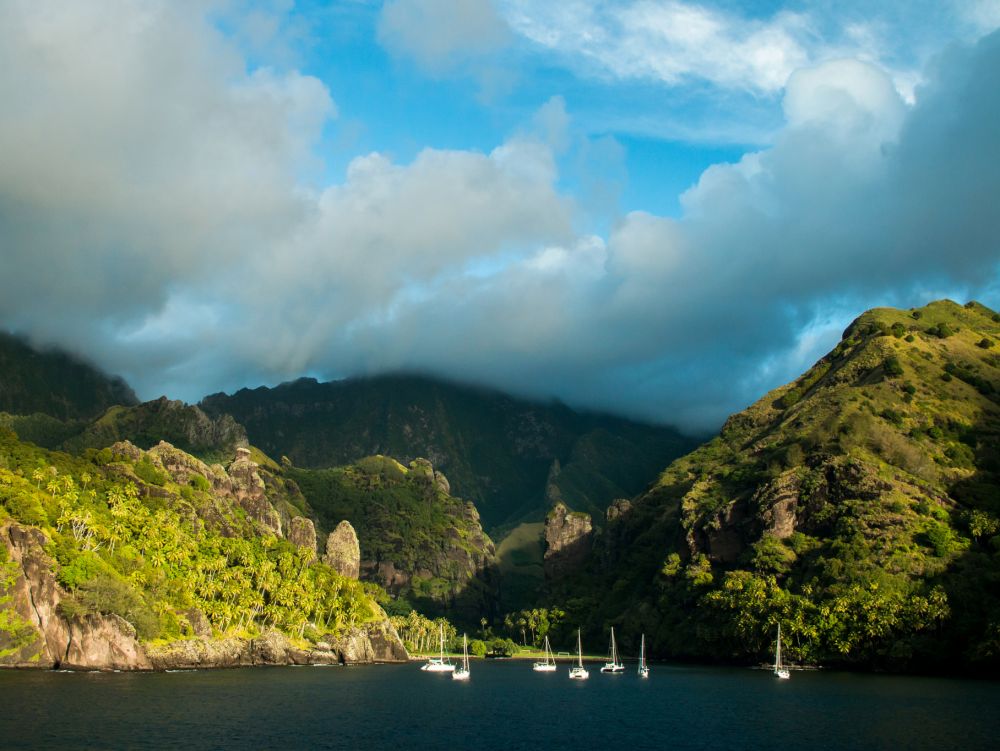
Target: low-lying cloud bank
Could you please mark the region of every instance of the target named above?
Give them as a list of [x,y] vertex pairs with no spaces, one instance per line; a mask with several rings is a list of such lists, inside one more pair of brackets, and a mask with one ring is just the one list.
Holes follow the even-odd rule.
[[848,318],[873,304],[917,304],[946,293],[999,302],[1000,197],[1000,32],[937,57],[910,105],[900,97],[889,73],[870,63],[844,59],[795,71],[784,88],[785,127],[771,148],[707,170],[685,196],[680,220],[633,212],[621,217],[606,236],[591,234],[581,207],[560,188],[555,147],[542,139],[518,134],[488,153],[426,149],[407,165],[377,153],[356,157],[341,184],[316,187],[317,143],[337,108],[323,82],[306,75],[248,68],[238,52],[192,4],[137,4],[108,0],[51,9],[41,2],[4,4],[0,9],[0,325],[85,354],[129,378],[140,393],[196,399],[207,392],[312,374],[328,378],[392,370],[420,370],[705,430],[803,368],[831,344]]

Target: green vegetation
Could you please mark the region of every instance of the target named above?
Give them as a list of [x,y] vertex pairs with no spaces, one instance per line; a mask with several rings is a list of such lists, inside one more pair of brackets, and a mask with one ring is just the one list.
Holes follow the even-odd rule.
[[372,456],[349,466],[322,470],[306,470],[287,466],[283,472],[300,488],[323,529],[329,530],[342,520],[348,520],[357,531],[364,560],[370,562],[374,577],[389,567],[383,583],[396,595],[413,600],[422,610],[434,613],[446,607],[464,620],[476,620],[494,594],[489,570],[495,561],[493,543],[483,531],[474,505],[449,495],[447,481],[425,460],[414,460],[407,468],[387,456]]
[[791,660],[895,669],[996,669],[1000,659],[1000,360],[978,343],[1000,335],[996,313],[976,303],[963,307],[943,300],[912,312],[878,308],[861,316],[845,331],[841,343],[803,376],[729,419],[718,437],[670,465],[650,491],[599,540],[587,569],[560,591],[548,593],[564,604],[568,622],[588,624],[591,637],[613,624],[621,628],[624,648],[644,630],[655,654],[702,659],[765,660],[780,622]]
[[[321,633],[339,633],[349,627],[383,617],[372,597],[377,588],[344,578],[315,559],[313,551],[297,547],[269,533],[247,517],[245,510],[208,492],[206,480],[180,484],[144,455],[137,460],[90,451],[87,458],[47,451],[19,441],[14,433],[0,428],[0,516],[41,529],[51,541],[48,551],[55,561],[57,579],[71,595],[60,603],[65,616],[72,618],[91,613],[115,613],[131,623],[143,640],[179,638],[193,634],[192,613],[199,610],[217,634],[253,635],[271,626],[299,639]],[[3,611],[2,630],[17,632],[9,611]],[[9,586],[9,576],[5,575],[0,592]]]
[[408,462],[417,457],[430,457],[448,477],[457,496],[474,499],[487,530],[500,540],[506,530],[523,521],[540,521],[555,494],[571,499],[573,507],[600,515],[614,498],[631,496],[643,490],[667,461],[695,447],[696,442],[669,429],[599,415],[579,414],[562,405],[524,402],[498,392],[461,386],[414,376],[386,376],[329,383],[303,379],[274,388],[244,389],[230,396],[219,394],[205,398],[200,405],[209,415],[231,415],[246,427],[251,441],[273,456],[287,456],[299,467],[317,468],[346,465],[368,455],[387,454]]

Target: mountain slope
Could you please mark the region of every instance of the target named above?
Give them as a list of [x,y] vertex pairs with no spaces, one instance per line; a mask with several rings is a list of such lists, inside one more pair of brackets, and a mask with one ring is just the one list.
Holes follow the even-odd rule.
[[296,487],[251,460],[249,449],[240,448],[228,466],[211,466],[163,442],[145,452],[126,441],[80,458],[23,443],[9,430],[0,429],[0,666],[135,669],[405,659],[406,653],[369,588],[317,560],[314,534],[294,534],[313,528],[302,516],[303,500]]
[[645,630],[658,654],[748,660],[765,658],[779,622],[793,659],[895,668],[995,668],[1000,662],[1000,346],[1000,316],[983,306],[940,301],[918,310],[873,309],[847,328],[841,343],[798,380],[773,392],[729,420],[718,437],[673,464],[598,541],[586,571],[564,593],[581,620],[590,612],[592,629],[612,622],[624,631],[624,642]]
[[331,531],[341,520],[348,520],[357,531],[361,549],[361,578],[374,581],[429,614],[443,613],[474,623],[493,608],[495,597],[495,549],[492,541],[483,531],[475,504],[451,496],[448,480],[425,459],[414,460],[407,468],[389,457],[373,456],[343,467],[315,470],[284,467],[283,474],[299,486],[322,531]]
[[120,378],[108,376],[75,357],[56,351],[38,351],[20,338],[0,332],[0,412],[21,415],[40,413],[62,420],[89,419],[97,416],[113,405],[132,405],[138,403],[134,393]]
[[562,494],[575,509],[598,511],[617,496],[632,496],[648,484],[664,464],[696,444],[673,430],[612,417],[579,413],[559,404],[535,404],[497,392],[412,376],[382,376],[327,383],[304,379],[272,388],[244,389],[232,395],[217,394],[205,398],[200,405],[209,415],[229,414],[246,427],[250,441],[272,456],[287,455],[297,466],[317,468],[347,464],[365,456],[384,454],[406,463],[423,456],[448,475],[456,494],[475,501],[488,531],[526,519],[541,520],[554,494]]

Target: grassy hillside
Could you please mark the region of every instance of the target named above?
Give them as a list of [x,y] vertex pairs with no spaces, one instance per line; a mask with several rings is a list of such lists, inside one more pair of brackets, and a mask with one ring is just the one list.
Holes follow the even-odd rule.
[[200,406],[211,415],[229,414],[246,427],[250,440],[272,456],[288,456],[296,466],[315,468],[344,465],[373,454],[391,455],[406,463],[423,456],[446,473],[456,494],[475,501],[488,531],[543,518],[552,492],[561,493],[574,508],[600,513],[615,497],[629,497],[642,490],[668,461],[693,447],[695,442],[670,429],[610,417],[576,413],[563,405],[531,403],[489,390],[461,386],[416,376],[386,376],[326,383],[305,379],[273,388],[244,389],[232,395],[217,394],[204,399]]
[[544,523],[521,523],[507,534],[497,549],[497,558],[500,575],[500,612],[512,612],[538,600],[538,593],[545,583],[543,566],[544,546]]
[[79,359],[57,351],[38,351],[22,339],[0,332],[0,411],[14,415],[28,415],[39,413],[63,420],[89,419],[97,416],[113,405],[130,405],[138,403],[134,393],[121,379],[108,376]]
[[901,668],[991,670],[1000,665],[1000,332],[1000,316],[981,305],[941,301],[916,310],[875,309],[861,316],[847,330],[840,344],[799,379],[773,392],[729,420],[718,437],[672,464],[624,518],[608,527],[585,575],[566,594],[570,610],[598,629],[610,621],[622,628],[625,642],[644,629],[658,654],[750,660],[765,658],[779,622],[793,660]]

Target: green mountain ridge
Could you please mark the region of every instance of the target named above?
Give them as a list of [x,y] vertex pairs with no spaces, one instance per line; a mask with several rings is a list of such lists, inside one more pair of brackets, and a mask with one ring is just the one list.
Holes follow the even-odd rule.
[[767,659],[779,622],[792,660],[896,669],[993,671],[1000,665],[1000,360],[1000,315],[980,304],[940,301],[916,310],[875,309],[859,317],[845,332],[840,344],[796,381],[777,389],[728,421],[718,437],[669,465],[656,484],[599,535],[586,568],[561,590],[569,615],[597,632],[614,623],[627,647],[644,631],[655,654],[682,658],[750,661]]
[[272,456],[287,456],[295,465],[310,468],[344,465],[370,455],[394,456],[405,464],[421,456],[446,473],[457,495],[474,500],[487,530],[503,532],[521,521],[540,521],[555,497],[562,497],[574,508],[598,513],[616,497],[631,497],[649,484],[664,464],[698,444],[670,428],[648,425],[610,416],[575,412],[564,405],[531,403],[496,391],[453,384],[424,377],[395,375],[322,383],[307,378],[270,388],[244,389],[232,395],[216,394],[205,398],[199,405],[208,415],[230,414],[246,428],[250,441]]

